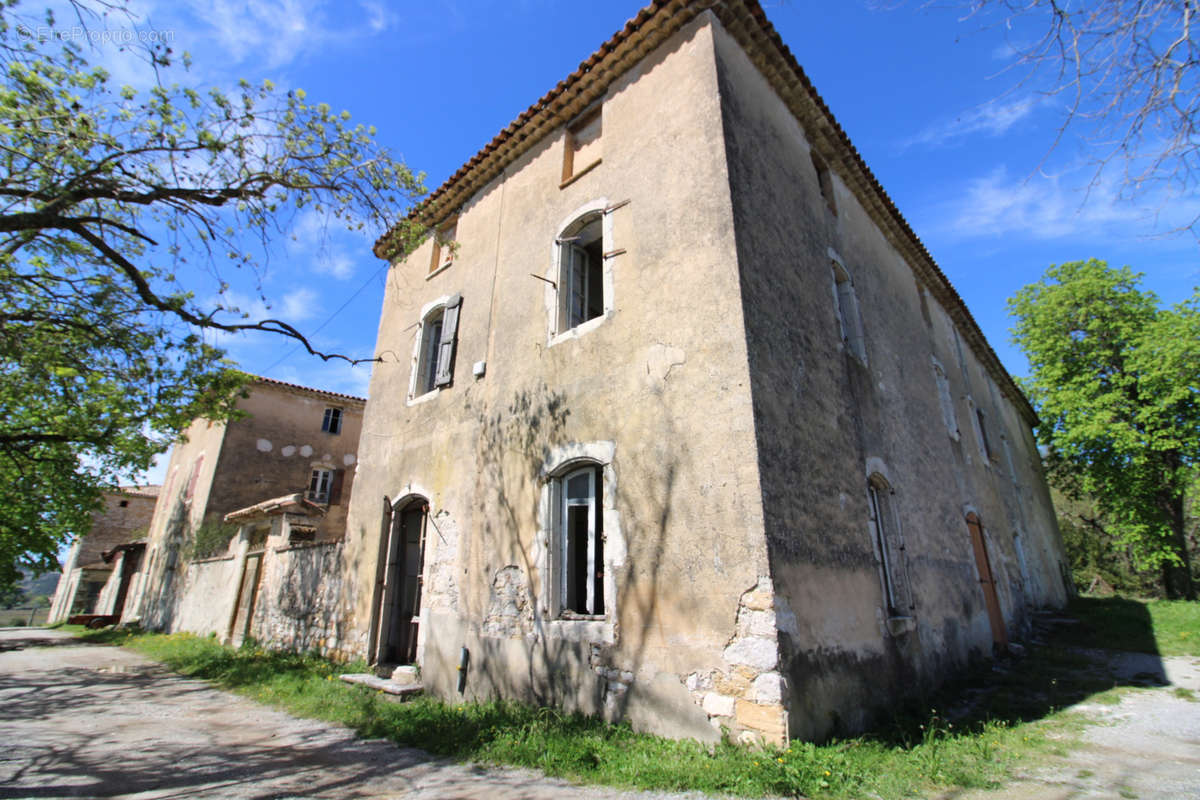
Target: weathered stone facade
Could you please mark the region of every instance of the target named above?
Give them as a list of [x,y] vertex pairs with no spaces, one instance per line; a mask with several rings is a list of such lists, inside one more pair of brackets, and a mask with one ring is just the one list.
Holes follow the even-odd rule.
[[93,515],[90,529],[76,537],[72,543],[52,601],[48,620],[50,624],[65,621],[71,614],[114,614],[104,589],[114,571],[111,557],[106,561],[105,556],[119,546],[147,536],[160,486],[130,487],[104,494],[103,508]]
[[427,689],[447,698],[510,697],[598,714],[666,735],[775,742],[861,730],[875,710],[1021,635],[1030,607],[1063,603],[1062,550],[1031,429],[1037,420],[958,297],[851,146],[755,3],[660,1],[651,6],[434,194],[430,222],[454,247],[432,239],[392,267],[380,322],[378,351],[412,352],[411,360],[385,360],[373,373],[345,546],[346,650],[381,662],[416,661]]
[[[259,596],[275,596],[265,582],[270,568],[279,568],[279,559],[263,557],[264,543],[277,517],[286,518],[285,532],[275,531],[274,549],[305,543],[337,544],[344,534],[346,510],[357,465],[356,458],[364,401],[359,398],[258,378],[248,388],[248,396],[238,403],[245,416],[222,424],[196,419],[173,450],[164,486],[150,527],[148,544],[133,585],[123,621],[136,621],[149,629],[214,633],[231,640],[235,624],[244,635],[246,620],[235,620],[244,587],[248,613],[268,613],[269,607],[254,603]],[[281,645],[330,637],[309,632],[303,622]],[[249,563],[255,571],[246,587],[246,555],[252,546],[256,553]],[[257,520],[248,532],[238,514]],[[246,538],[252,533],[259,538],[253,543]],[[294,565],[302,572],[304,558]]]

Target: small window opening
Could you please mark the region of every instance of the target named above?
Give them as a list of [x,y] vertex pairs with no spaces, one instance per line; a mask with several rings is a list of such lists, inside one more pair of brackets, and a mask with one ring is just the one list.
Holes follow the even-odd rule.
[[330,407],[325,409],[322,425],[322,431],[332,434],[337,434],[341,432],[342,418],[342,409]]
[[119,507],[123,508],[128,507],[128,500],[123,500],[119,501]]
[[589,466],[562,477],[560,489],[562,498],[559,527],[560,583],[560,602],[563,613],[595,616],[604,615],[603,516],[601,512],[602,471],[599,466]]
[[820,193],[830,211],[836,216],[838,212],[835,198],[831,172],[822,158],[814,152],[811,155],[812,164],[816,172]]
[[584,218],[575,228],[559,239],[560,253],[560,265],[558,285],[559,309],[558,332],[571,329],[587,321],[602,316],[604,309],[603,286],[604,259],[602,214],[596,213]]
[[433,251],[430,269],[430,274],[451,265],[457,252],[456,230],[456,220],[453,220],[437,229],[434,235],[433,244]]
[[567,126],[562,175],[563,183],[586,171],[601,161],[602,113],[602,105],[597,105],[592,109],[586,111]]

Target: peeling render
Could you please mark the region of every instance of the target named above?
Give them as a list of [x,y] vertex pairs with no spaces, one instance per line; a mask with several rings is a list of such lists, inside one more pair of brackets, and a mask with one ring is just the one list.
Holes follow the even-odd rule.
[[725,667],[702,672],[694,672],[686,676],[686,684],[696,702],[700,704],[715,729],[728,732],[744,743],[783,744],[787,738],[787,718],[784,706],[786,682],[776,669],[779,662],[775,597],[771,579],[762,575],[755,586],[743,592],[738,603],[735,632],[723,652]]

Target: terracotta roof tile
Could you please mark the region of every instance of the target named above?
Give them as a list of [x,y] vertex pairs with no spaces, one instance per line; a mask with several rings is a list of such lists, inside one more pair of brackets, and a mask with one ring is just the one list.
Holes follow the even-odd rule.
[[278,380],[261,376],[250,375],[253,383],[262,383],[275,385],[291,389],[318,395],[365,404],[367,399],[350,395],[301,385]]

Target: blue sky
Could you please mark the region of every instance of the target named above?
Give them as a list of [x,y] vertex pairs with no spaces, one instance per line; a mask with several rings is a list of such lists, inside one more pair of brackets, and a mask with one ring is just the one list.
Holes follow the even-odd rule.
[[[1020,73],[1009,70],[1013,45],[1028,41],[1036,27],[1008,29],[964,16],[953,4],[794,0],[763,4],[768,15],[864,158],[964,299],[1008,369],[1019,376],[1026,362],[1009,342],[1005,300],[1053,263],[1095,257],[1136,268],[1166,304],[1182,301],[1200,281],[1200,251],[1193,236],[1169,231],[1200,213],[1200,201],[1152,195],[1133,203],[1121,198],[1117,170],[1094,171],[1102,147],[1074,130],[1050,153],[1063,114],[1062,102],[1019,83]],[[393,3],[370,0],[164,0],[136,4],[148,27],[172,33],[175,49],[193,54],[189,83],[228,86],[240,78],[307,90],[309,97],[349,111],[357,121],[376,125],[379,139],[436,187],[518,114],[570,72],[641,7],[639,1],[563,2],[553,0]],[[368,247],[373,238],[327,233],[317,217],[302,217],[291,237],[275,250],[263,287],[272,309],[312,335],[320,348],[361,356],[373,353],[385,271]],[[248,372],[365,396],[369,370],[319,362],[275,336],[225,338],[222,343]],[[118,81],[137,77],[127,58],[106,56]],[[234,286],[250,312],[266,310],[248,286]]]

